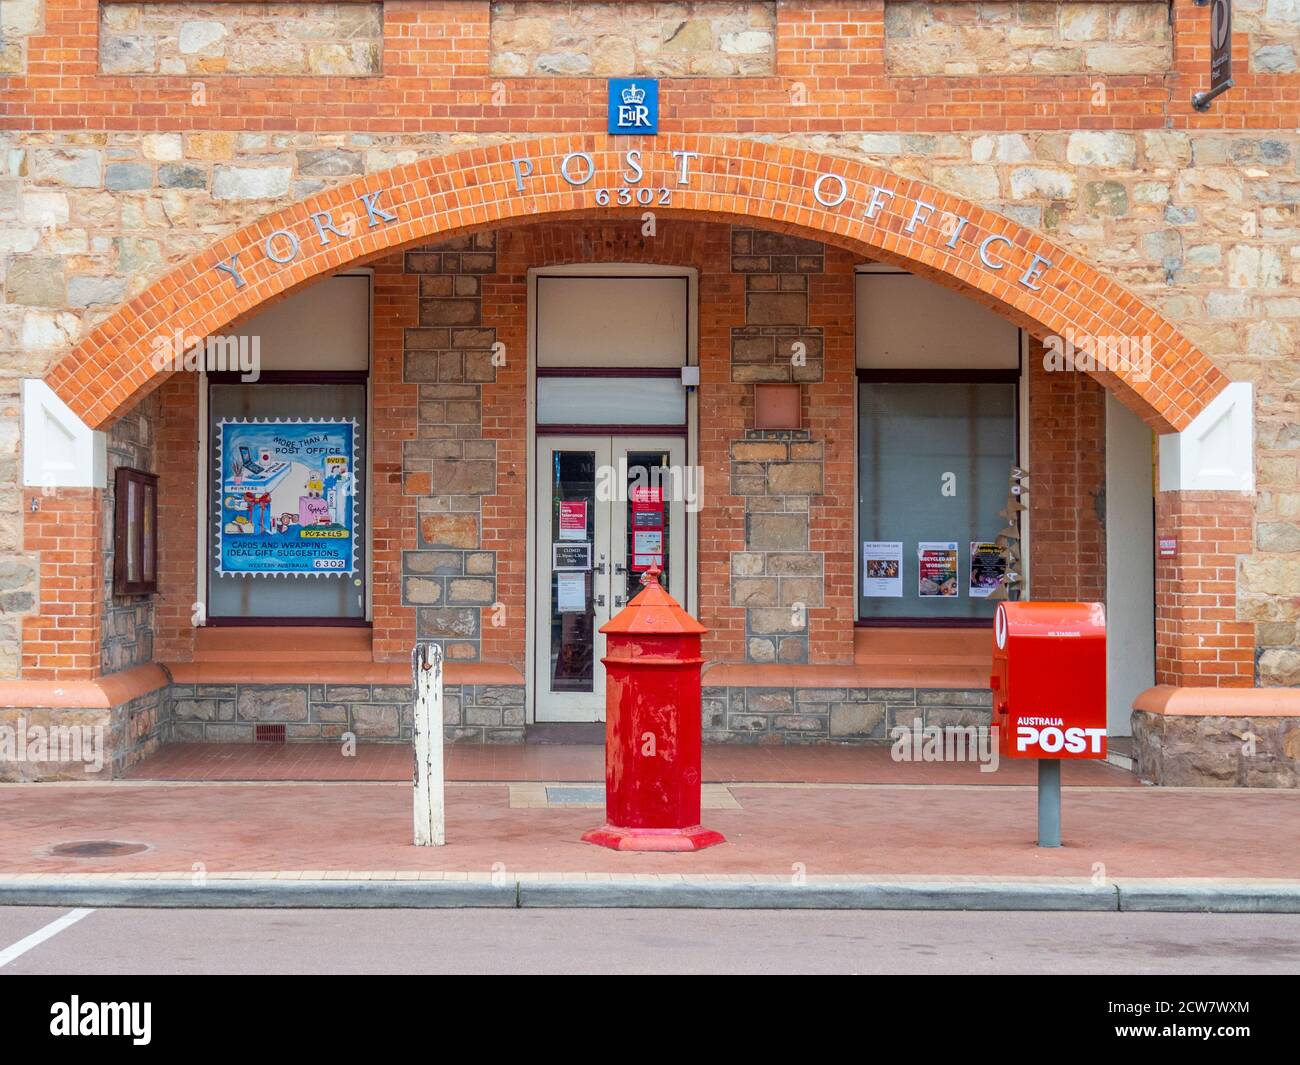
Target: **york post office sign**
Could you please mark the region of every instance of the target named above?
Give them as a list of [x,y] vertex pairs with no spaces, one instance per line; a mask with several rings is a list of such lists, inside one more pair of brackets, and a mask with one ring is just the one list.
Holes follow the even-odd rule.
[[608,83],[608,133],[612,135],[653,134],[658,133],[658,81],[654,79],[610,79]]
[[[1058,283],[1050,257],[1017,245],[1006,233],[976,227],[971,217],[949,210],[896,186],[853,180],[831,169],[813,174],[799,194],[809,208],[841,214],[862,227],[882,227],[967,259],[972,266],[1032,292]],[[729,155],[704,155],[695,149],[634,145],[614,151],[572,150],[557,158],[534,159],[525,141],[502,166],[496,177],[502,195],[529,197],[548,176],[540,168],[552,167],[564,185],[586,197],[592,208],[682,208],[705,186],[728,180]],[[394,201],[391,189],[382,188],[360,194],[352,205],[312,212],[308,221],[270,232],[261,242],[261,256],[276,267],[289,266],[305,254],[405,220],[408,210],[421,211],[419,200]],[[611,79],[611,124],[615,108],[629,107],[628,123],[650,123],[639,128],[651,132],[658,118],[653,108],[643,116],[638,109],[649,106],[652,81]],[[216,272],[236,288],[244,287],[246,266],[237,252],[213,266]],[[645,96],[631,93],[625,106],[619,84],[645,87]]]

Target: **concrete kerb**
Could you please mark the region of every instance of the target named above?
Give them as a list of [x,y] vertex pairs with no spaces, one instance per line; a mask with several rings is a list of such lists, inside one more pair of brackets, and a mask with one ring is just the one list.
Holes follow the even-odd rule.
[[653,875],[588,879],[581,874],[523,874],[465,879],[401,879],[395,876],[324,879],[277,879],[272,876],[212,877],[196,885],[188,875],[151,879],[132,877],[57,875],[8,876],[0,880],[0,905],[173,908],[636,908],[1017,911],[1300,913],[1300,882],[1185,879],[1119,879],[1097,884],[1086,878],[1037,878],[1018,880],[972,877],[811,877],[801,884],[784,877],[677,877]]

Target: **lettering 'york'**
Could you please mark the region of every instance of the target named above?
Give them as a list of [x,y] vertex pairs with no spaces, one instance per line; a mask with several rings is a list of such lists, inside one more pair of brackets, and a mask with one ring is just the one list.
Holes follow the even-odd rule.
[[[297,259],[302,249],[302,241],[293,231],[281,228],[274,231],[265,238],[261,246],[265,257],[277,265],[286,265]],[[383,189],[357,197],[357,201],[364,207],[368,229],[397,221],[397,214],[380,206],[379,202]],[[310,216],[320,246],[331,245],[331,235],[347,240],[352,234],[338,227],[330,210],[315,211]],[[239,289],[247,283],[241,271],[240,257],[243,252],[236,252],[225,261],[215,265],[216,270],[227,275]]]

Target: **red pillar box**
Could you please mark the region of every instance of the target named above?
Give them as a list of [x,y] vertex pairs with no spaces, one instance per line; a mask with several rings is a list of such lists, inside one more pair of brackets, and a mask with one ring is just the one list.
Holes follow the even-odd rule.
[[725,841],[723,835],[700,826],[701,778],[701,635],[708,630],[683,610],[659,583],[656,565],[642,578],[647,587],[600,630],[607,638],[605,664],[607,679],[606,768],[606,825],[583,834],[582,840],[619,850],[642,851],[694,851]]

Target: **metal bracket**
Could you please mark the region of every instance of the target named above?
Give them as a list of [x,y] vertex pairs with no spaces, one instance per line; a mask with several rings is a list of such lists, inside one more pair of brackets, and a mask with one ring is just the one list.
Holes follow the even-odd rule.
[[1230,79],[1209,92],[1199,92],[1194,94],[1191,101],[1193,108],[1199,112],[1208,112],[1211,102],[1219,95],[1234,87],[1234,80]]

